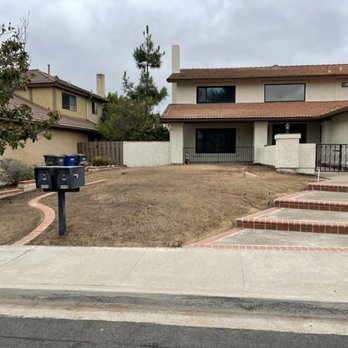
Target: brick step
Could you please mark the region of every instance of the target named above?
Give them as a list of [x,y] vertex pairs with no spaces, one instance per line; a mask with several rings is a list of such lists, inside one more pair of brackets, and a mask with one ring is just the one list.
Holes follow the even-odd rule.
[[305,192],[280,198],[274,201],[275,207],[282,208],[300,209],[311,210],[335,211],[340,212],[348,212],[348,195],[345,193],[339,192],[333,192],[325,191],[321,192],[313,191],[305,191]]
[[348,192],[348,185],[340,184],[336,184],[328,183],[325,181],[326,182],[322,182],[312,183],[308,184],[307,189],[310,190],[321,191],[340,192]]
[[[262,229],[284,231],[321,233],[342,234],[348,234],[348,213],[341,212],[341,213],[326,211],[321,211],[320,213],[325,215],[326,220],[325,222],[322,216],[321,219],[314,215],[316,212],[310,210],[306,210],[282,208],[273,208],[268,210],[238,219],[236,221],[238,227],[245,228]],[[338,218],[333,214],[341,214],[340,218]],[[296,212],[302,212],[297,216]],[[306,220],[304,215],[308,215]]]

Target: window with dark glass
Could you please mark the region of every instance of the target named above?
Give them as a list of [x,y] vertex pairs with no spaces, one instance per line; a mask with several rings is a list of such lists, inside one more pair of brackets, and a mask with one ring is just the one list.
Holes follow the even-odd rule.
[[234,103],[235,101],[235,86],[223,86],[219,87],[197,87],[197,103]]
[[265,102],[276,102],[297,101],[305,101],[305,84],[266,84],[265,87]]
[[219,129],[196,129],[196,153],[235,153],[236,143],[236,128],[223,129],[217,128]]
[[92,114],[98,114],[98,104],[96,102],[92,102]]
[[66,109],[72,111],[77,111],[77,107],[76,96],[71,95],[66,93],[62,93],[62,105],[63,109]]

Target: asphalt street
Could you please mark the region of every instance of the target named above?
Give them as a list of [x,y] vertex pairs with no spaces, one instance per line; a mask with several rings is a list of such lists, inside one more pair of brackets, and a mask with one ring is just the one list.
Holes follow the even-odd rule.
[[0,347],[7,348],[20,348],[53,347],[57,348],[98,347],[189,347],[228,347],[263,348],[278,347],[335,348],[348,347],[348,336],[332,335],[301,334],[286,332],[260,331],[233,329],[205,328],[185,326],[173,326],[141,323],[77,320],[22,318],[0,316]]

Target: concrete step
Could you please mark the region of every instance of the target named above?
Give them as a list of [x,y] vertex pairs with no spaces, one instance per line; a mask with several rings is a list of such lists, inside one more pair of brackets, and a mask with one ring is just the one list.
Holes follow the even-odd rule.
[[344,192],[320,191],[307,191],[295,194],[279,198],[275,200],[275,206],[281,208],[289,208],[296,209],[333,211],[344,212],[348,212],[348,194]]
[[288,208],[272,208],[252,215],[237,219],[237,227],[259,229],[263,229],[284,231],[305,232],[321,233],[344,234],[348,234],[348,212],[324,211],[308,210]]
[[322,191],[341,192],[348,192],[348,185],[336,182],[328,181],[324,181],[322,182],[317,182],[308,184],[307,189],[309,190]]

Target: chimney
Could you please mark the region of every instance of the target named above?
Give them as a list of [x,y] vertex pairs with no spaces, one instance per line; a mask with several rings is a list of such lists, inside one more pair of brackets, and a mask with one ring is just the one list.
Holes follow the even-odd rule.
[[51,66],[52,65],[48,64],[48,75],[51,75]]
[[178,45],[172,45],[172,73],[179,73],[180,71],[180,46]]
[[100,73],[96,75],[96,81],[97,85],[96,94],[104,98],[105,98],[105,75]]

